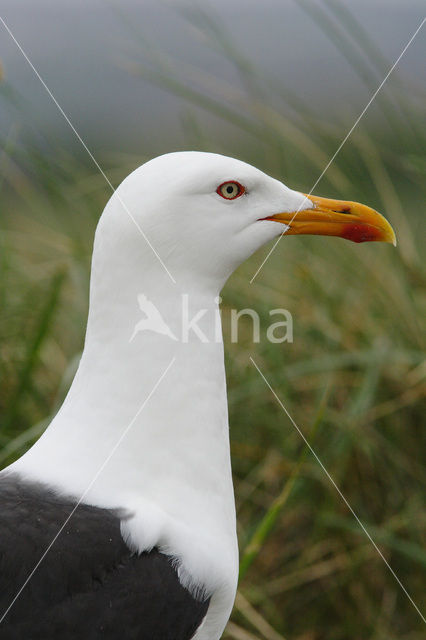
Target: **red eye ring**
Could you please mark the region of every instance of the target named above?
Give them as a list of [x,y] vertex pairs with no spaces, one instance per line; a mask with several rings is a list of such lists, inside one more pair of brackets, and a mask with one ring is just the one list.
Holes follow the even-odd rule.
[[226,181],[221,184],[217,187],[216,193],[226,200],[233,200],[239,197],[245,193],[245,187],[237,181]]

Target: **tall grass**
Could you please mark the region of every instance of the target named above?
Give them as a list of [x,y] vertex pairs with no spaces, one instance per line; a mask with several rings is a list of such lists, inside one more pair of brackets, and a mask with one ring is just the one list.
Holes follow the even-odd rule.
[[[355,638],[420,640],[424,635],[422,621],[249,360],[254,359],[420,608],[424,608],[425,534],[424,488],[425,484],[423,410],[425,367],[420,323],[425,304],[419,236],[426,169],[421,113],[400,78],[393,79],[377,101],[385,123],[379,131],[363,120],[315,190],[326,195],[364,201],[386,214],[396,229],[399,244],[396,250],[388,245],[353,245],[337,239],[284,237],[253,283],[249,282],[270,247],[261,250],[232,276],[223,293],[223,306],[233,462],[241,556],[241,578],[235,610],[224,637],[239,639],[345,640]],[[55,147],[55,165],[47,142],[47,153],[27,143],[25,150],[13,135],[7,138],[1,163],[1,329],[0,463],[4,466],[23,453],[40,434],[62,400],[74,372],[84,335],[91,245],[95,223],[110,192],[96,172]],[[241,82],[238,88],[168,58],[144,37],[134,34],[140,53],[128,66],[137,78],[151,81],[185,100],[182,117],[187,146],[242,157],[304,192],[311,188],[353,121],[322,122],[274,79],[259,78],[254,64],[237,50],[221,22],[212,14],[193,9],[184,15],[206,41],[239,71]],[[332,40],[372,91],[390,66],[352,15],[333,0],[320,4],[299,3]],[[250,318],[240,320],[240,342],[231,343],[228,326],[230,308],[256,308],[266,328],[269,308],[286,307],[294,316],[294,342],[275,346],[262,337],[260,344],[252,344]],[[146,158],[129,158],[112,163],[109,174],[114,183]],[[286,104],[285,115],[267,99],[272,90]],[[208,131],[223,127],[230,133],[228,141]],[[3,83],[3,98],[11,101],[12,89]]]

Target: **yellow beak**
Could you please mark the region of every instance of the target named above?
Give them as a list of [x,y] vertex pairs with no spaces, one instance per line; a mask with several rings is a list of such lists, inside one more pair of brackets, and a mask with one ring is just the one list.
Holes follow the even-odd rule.
[[335,236],[344,238],[355,242],[378,241],[388,242],[396,246],[396,236],[390,224],[383,216],[373,209],[365,205],[356,202],[328,199],[316,196],[306,195],[314,206],[308,209],[304,209],[296,213],[278,213],[265,219],[281,222],[290,226],[285,232],[286,235],[305,234]]

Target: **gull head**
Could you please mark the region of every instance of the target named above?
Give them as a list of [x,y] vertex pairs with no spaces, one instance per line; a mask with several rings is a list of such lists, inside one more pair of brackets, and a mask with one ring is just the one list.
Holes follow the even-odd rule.
[[148,275],[160,270],[180,282],[211,284],[215,289],[220,288],[235,268],[261,246],[280,234],[291,235],[307,234],[337,236],[358,242],[369,241],[383,241],[395,243],[395,234],[385,218],[369,207],[354,202],[326,199],[296,191],[245,162],[218,154],[189,151],[171,153],[154,158],[131,173],[116,190],[107,205],[97,230],[97,244],[108,248],[109,257],[120,256],[117,266],[130,259],[134,260],[134,269],[143,269]]

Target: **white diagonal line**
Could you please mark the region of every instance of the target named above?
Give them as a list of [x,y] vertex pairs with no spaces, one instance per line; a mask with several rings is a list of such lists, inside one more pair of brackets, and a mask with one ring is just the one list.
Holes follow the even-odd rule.
[[289,419],[318,463],[337,492],[355,519],[358,524],[369,540],[409,600],[425,624],[426,619],[391,566],[374,540],[334,480],[313,448],[284,405],[256,363],[250,355],[250,360],[262,378],[274,397]]
[[[391,67],[382,81],[372,95],[369,100],[340,144],[315,182],[306,196],[309,197],[339,153],[358,124],[395,68],[423,26],[426,21],[426,18],[424,18],[411,37]],[[296,211],[288,224],[286,222],[286,229],[281,233],[263,261],[249,282],[252,283],[259,273],[270,256],[273,252],[280,241],[287,231],[301,209],[299,207]]]
[[144,408],[175,361],[174,356],[168,365],[130,422],[124,430],[109,454],[97,471],[84,492],[44,552],[9,605],[0,618],[0,625],[17,600],[52,547],[59,536],[70,520],[79,506],[82,502],[105,467],[114,454]]
[[175,280],[158,253],[125,203],[117,192],[109,179],[81,136],[78,132],[61,106],[22,47],[2,17],[0,15],[0,20],[19,50],[46,91],[73,132],[95,165],[98,170],[113,192],[125,211],[131,219],[134,224],[155,255],[170,278],[172,282],[176,284]]

